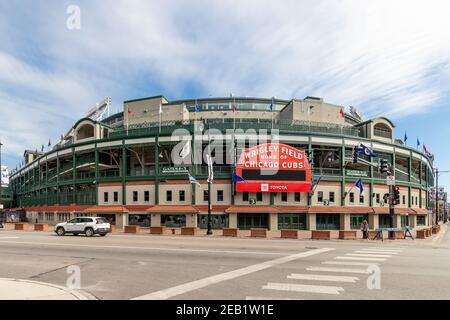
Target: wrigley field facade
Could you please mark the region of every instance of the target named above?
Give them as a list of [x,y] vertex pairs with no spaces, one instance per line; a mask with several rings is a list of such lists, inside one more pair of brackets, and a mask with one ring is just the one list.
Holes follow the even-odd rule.
[[[346,115],[341,107],[314,97],[290,100],[231,97],[169,101],[163,96],[124,101],[124,111],[98,121],[91,118],[80,119],[53,149],[45,153],[25,151],[25,165],[11,174],[12,209],[30,221],[53,224],[80,216],[104,216],[119,228],[128,225],[207,228],[208,196],[212,204],[212,225],[214,229],[232,228],[247,229],[254,228],[312,230],[359,230],[362,221],[367,218],[371,229],[390,226],[389,205],[384,195],[389,192],[385,176],[375,168],[383,158],[394,167],[396,186],[400,186],[400,203],[395,208],[394,227],[421,228],[432,224],[428,191],[433,184],[432,164],[426,154],[395,141],[394,136],[395,125],[384,117],[364,121],[355,111]],[[273,141],[305,152],[311,168],[309,184],[320,179],[313,192],[257,192],[240,192],[232,178],[236,162],[243,150]],[[203,155],[211,140],[212,159],[222,159],[213,165],[214,178],[210,195],[207,187],[208,167]],[[373,150],[376,155],[372,157],[362,155],[357,163],[353,162],[353,148],[361,143]],[[188,152],[187,160],[179,164],[172,155]],[[354,185],[360,177],[363,183],[364,195]],[[209,128],[210,134],[196,137],[196,130],[205,133]],[[189,174],[201,184],[190,184]],[[187,151],[185,143],[191,143]]]

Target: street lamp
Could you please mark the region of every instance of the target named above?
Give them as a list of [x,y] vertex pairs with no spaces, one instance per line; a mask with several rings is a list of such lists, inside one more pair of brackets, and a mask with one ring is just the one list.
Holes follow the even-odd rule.
[[450,171],[450,170],[444,171],[439,171],[438,168],[436,168],[435,173],[436,178],[435,193],[435,208],[436,206],[435,213],[435,222],[436,226],[438,224],[439,214],[439,193],[438,182],[438,178],[440,173],[449,173]]
[[[211,235],[213,234],[212,227],[212,209],[211,198],[212,196],[211,191],[213,176],[213,169],[211,155],[210,142],[211,144],[210,133],[210,127],[209,123],[205,118],[206,125],[206,129],[208,133],[208,155],[207,153],[208,161],[208,180],[207,178],[208,184],[208,206],[207,227],[207,235]],[[200,129],[202,132],[205,128],[205,124],[203,120],[202,121],[200,125]]]
[[0,141],[0,211],[2,211],[3,210],[2,205],[2,170],[1,153],[1,149],[3,145]]

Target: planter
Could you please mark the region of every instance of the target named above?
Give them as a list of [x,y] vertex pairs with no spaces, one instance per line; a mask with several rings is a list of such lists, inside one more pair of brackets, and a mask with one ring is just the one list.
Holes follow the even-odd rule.
[[437,234],[439,231],[439,227],[438,226],[434,226],[433,228],[432,226],[432,234]]
[[321,230],[322,231],[314,230],[313,229],[311,238],[317,240],[330,240],[331,236],[331,231],[327,231]]
[[44,223],[38,223],[34,225],[34,230],[37,231],[42,231],[46,232],[50,229],[49,228],[48,224]]
[[153,226],[155,227],[150,227],[150,234],[158,234],[160,235],[164,234],[165,230],[165,227],[161,226]]
[[223,236],[234,237],[238,237],[238,235],[239,229],[237,228],[224,228],[223,231]]
[[416,233],[416,238],[419,239],[425,239],[427,236],[427,231],[425,230],[417,230]]
[[297,230],[281,230],[281,238],[294,239],[298,239],[299,237],[299,231]]
[[116,226],[111,224],[110,227],[111,233],[116,233],[117,231],[117,227]]
[[432,228],[428,228],[427,230],[426,228],[427,233],[427,237],[433,236],[432,235]]
[[194,236],[197,234],[198,230],[198,228],[194,227],[182,227],[181,230],[181,235],[185,235]]
[[261,228],[252,228],[251,231],[251,237],[267,238],[267,229]]
[[389,239],[404,239],[404,232],[402,231],[389,231]]
[[15,230],[19,230],[23,231],[26,230],[30,230],[30,225],[27,223],[15,223],[15,227],[14,228]]
[[346,240],[355,240],[357,237],[357,232],[355,231],[339,231],[339,239]]
[[140,232],[140,226],[134,225],[130,226],[125,226],[124,229],[124,233],[139,234]]

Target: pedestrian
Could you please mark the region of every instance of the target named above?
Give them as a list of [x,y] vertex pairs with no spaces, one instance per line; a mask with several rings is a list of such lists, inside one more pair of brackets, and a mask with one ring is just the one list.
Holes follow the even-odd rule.
[[369,224],[368,224],[367,220],[364,220],[362,223],[361,228],[362,233],[363,231],[363,239],[368,239]]

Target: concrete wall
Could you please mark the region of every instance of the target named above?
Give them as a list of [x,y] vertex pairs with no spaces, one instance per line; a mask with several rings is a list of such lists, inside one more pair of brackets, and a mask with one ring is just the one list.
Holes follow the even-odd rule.
[[[101,205],[122,205],[122,188],[121,184],[116,186],[99,186],[98,189],[98,204]],[[105,191],[109,193],[108,198],[108,202],[104,202],[104,195]],[[114,192],[118,192],[118,201],[114,203]]]
[[[126,188],[126,204],[129,205],[154,205],[155,203],[155,187],[152,183],[152,185],[127,185]],[[138,201],[136,202],[133,201],[133,194],[134,190],[138,192]],[[146,191],[150,192],[149,193],[149,200],[148,202],[144,201],[145,197],[144,198],[145,192]]]

